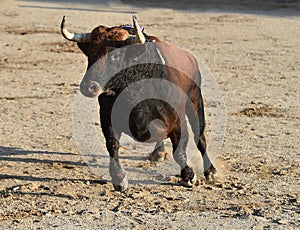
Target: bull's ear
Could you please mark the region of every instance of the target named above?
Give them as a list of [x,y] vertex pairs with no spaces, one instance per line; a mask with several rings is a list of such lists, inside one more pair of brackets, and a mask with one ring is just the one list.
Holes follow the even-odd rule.
[[77,43],[77,45],[82,52],[87,56],[88,56],[90,43]]
[[145,52],[145,45],[143,44],[133,44],[126,47],[127,48],[126,53],[126,58],[132,59],[136,59],[137,58],[144,52]]

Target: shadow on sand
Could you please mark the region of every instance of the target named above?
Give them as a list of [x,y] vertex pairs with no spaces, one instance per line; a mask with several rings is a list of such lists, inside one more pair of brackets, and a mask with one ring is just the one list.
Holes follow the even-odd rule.
[[[39,159],[39,155],[48,156],[46,157],[50,158],[54,156],[62,155],[68,157],[76,156],[76,154],[65,152],[38,151],[25,150],[18,148],[4,147],[0,146],[0,166],[1,164],[5,165],[5,162],[19,162],[43,164],[48,164],[53,165],[54,163],[63,165],[63,168],[71,169],[71,170],[77,166],[86,166],[90,167],[93,166],[79,161],[60,160],[46,159]],[[46,182],[50,181],[63,182],[67,181],[72,183],[81,182],[85,184],[98,184],[103,185],[107,183],[107,180],[102,180],[75,178],[71,178],[62,174],[61,177],[36,176],[23,173],[20,175],[5,173],[0,173],[0,182],[3,180],[9,179],[27,182]],[[37,192],[25,192],[19,190],[23,183],[17,182],[16,185],[0,190],[0,197],[5,197],[10,196],[10,194],[24,195],[45,196],[53,196],[61,198],[74,199],[72,196],[63,194],[57,194],[53,193],[46,187],[45,191]],[[27,157],[26,155],[35,156],[37,157]],[[96,166],[99,167],[99,165]]]
[[[74,161],[74,157],[78,158],[85,157],[84,155],[78,155],[73,153],[67,152],[43,151],[24,150],[19,148],[7,147],[0,146],[0,167],[2,163],[4,167],[7,162],[39,164],[46,164],[51,165],[58,164],[63,168],[72,170],[76,167],[80,167],[101,168],[101,172],[109,173],[108,166],[95,163],[85,162],[84,159],[78,161]],[[53,177],[41,176],[29,175],[25,173],[19,174],[18,175],[5,173],[0,173],[0,181],[7,179],[12,179],[30,182],[41,182],[52,181],[63,182],[68,181],[73,183],[78,182],[94,184],[100,184],[102,185],[107,183],[107,180],[84,179],[80,178],[75,179],[68,176],[61,175],[61,177]],[[155,180],[148,179],[141,180],[133,178],[128,183],[133,184],[157,185],[159,182]],[[126,171],[133,173],[142,174],[146,172],[142,169],[131,167],[126,167]],[[123,159],[129,159],[135,161],[146,160],[146,157],[130,156],[124,156]],[[108,156],[100,155],[85,155],[91,157],[97,157],[108,158],[105,160],[109,161]],[[62,158],[57,156],[60,155],[67,160],[58,160],[55,158]],[[5,193],[7,189],[3,189],[2,193]],[[52,170],[58,170],[57,168]],[[49,193],[45,193],[45,195]],[[1,190],[0,193],[1,196]]]
[[[0,162],[3,161],[19,162],[32,163],[54,164],[62,164],[72,166],[80,166],[99,167],[98,165],[88,164],[84,162],[75,162],[66,160],[62,160],[50,159],[49,158],[53,158],[53,155],[75,156],[79,156],[76,154],[65,152],[41,151],[24,150],[24,149],[8,147],[4,147],[0,146]],[[39,159],[39,157],[22,157],[20,156],[25,156],[28,155],[48,155],[49,157],[48,159]]]

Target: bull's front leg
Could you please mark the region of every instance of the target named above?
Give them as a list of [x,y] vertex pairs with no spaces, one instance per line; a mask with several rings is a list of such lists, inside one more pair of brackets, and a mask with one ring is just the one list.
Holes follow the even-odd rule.
[[197,185],[198,183],[197,177],[192,168],[188,166],[187,162],[187,158],[186,149],[188,141],[188,132],[187,127],[185,122],[180,129],[180,127],[178,124],[178,129],[171,133],[170,138],[172,143],[173,151],[173,156],[174,160],[178,163],[181,169],[181,174],[182,182],[183,186],[188,187],[192,187],[193,185]]
[[110,161],[109,170],[113,185],[115,190],[123,192],[128,188],[128,181],[126,173],[119,161],[119,142],[120,134],[113,130],[111,123],[111,111],[113,104],[115,100],[112,96],[105,94],[101,94],[98,99],[100,106],[100,120],[102,131],[106,141],[106,147],[109,153],[110,157]]
[[106,138],[106,146],[110,156],[110,161],[109,170],[113,185],[115,189],[115,190],[123,192],[128,188],[128,181],[126,173],[121,164],[119,161],[119,143],[118,139],[112,136]]

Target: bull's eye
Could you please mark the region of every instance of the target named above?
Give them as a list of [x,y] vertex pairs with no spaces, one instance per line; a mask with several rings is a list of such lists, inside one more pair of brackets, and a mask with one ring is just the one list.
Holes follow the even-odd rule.
[[110,60],[113,62],[118,62],[120,59],[120,54],[118,53],[113,53],[112,55],[111,53]]

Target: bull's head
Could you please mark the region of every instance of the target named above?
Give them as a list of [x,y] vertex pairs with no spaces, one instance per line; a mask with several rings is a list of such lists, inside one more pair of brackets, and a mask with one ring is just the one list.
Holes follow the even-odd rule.
[[80,85],[80,90],[82,94],[88,97],[94,97],[99,95],[103,89],[103,85],[99,84],[99,79],[104,75],[109,75],[103,73],[109,63],[110,67],[110,72],[117,72],[121,67],[119,60],[124,60],[123,55],[127,55],[123,52],[117,52],[116,49],[133,44],[144,44],[146,40],[141,28],[138,24],[135,16],[133,16],[133,25],[135,34],[130,34],[128,30],[118,26],[109,28],[105,26],[99,26],[93,29],[91,33],[87,33],[75,34],[68,31],[65,27],[65,17],[63,17],[61,24],[61,32],[64,38],[70,41],[76,42],[81,51],[88,57],[88,64],[87,71]]

